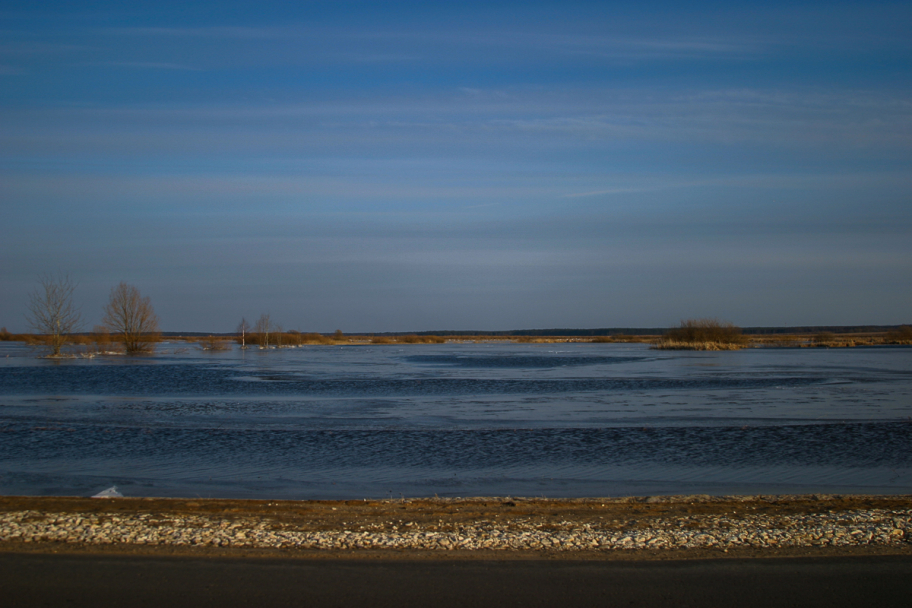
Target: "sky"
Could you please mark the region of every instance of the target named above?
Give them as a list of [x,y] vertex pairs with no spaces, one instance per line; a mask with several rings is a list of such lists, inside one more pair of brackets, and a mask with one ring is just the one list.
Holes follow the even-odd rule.
[[75,294],[87,330],[99,322],[111,288],[123,280],[149,296],[165,331],[227,332],[265,312],[287,330],[361,332],[673,326],[685,318],[717,318],[745,326],[912,324],[912,6],[907,2],[344,2],[24,2],[4,0],[0,11],[0,326],[26,331],[26,304],[42,275],[65,273],[78,284]]

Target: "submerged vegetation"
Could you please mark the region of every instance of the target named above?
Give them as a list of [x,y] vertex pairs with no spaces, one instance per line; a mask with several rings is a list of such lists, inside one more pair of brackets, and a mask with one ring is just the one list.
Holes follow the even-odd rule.
[[[730,327],[731,334],[715,340],[699,339],[708,335],[689,326],[684,333],[681,327],[670,329],[657,339],[656,334],[623,334],[592,336],[554,335],[496,335],[465,333],[443,335],[435,334],[356,334],[301,332],[296,330],[280,331],[273,328],[268,334],[249,331],[226,334],[151,334],[142,336],[149,349],[158,342],[195,344],[200,350],[216,353],[231,350],[235,343],[242,348],[271,349],[309,346],[356,345],[418,345],[452,343],[512,343],[535,344],[570,343],[583,344],[651,344],[653,348],[663,350],[733,350],[743,348],[833,348],[867,346],[912,345],[912,326],[902,326],[888,330],[840,333],[838,329],[800,333],[739,331],[737,327],[719,323],[723,328]],[[107,327],[95,326],[91,332],[72,334],[67,338],[67,349],[60,356],[124,355],[126,351],[120,336],[111,333]],[[39,334],[14,334],[0,327],[0,341],[22,342],[46,350],[46,336]]]
[[[96,326],[90,334],[80,333],[81,314],[73,300],[76,285],[66,274],[60,274],[56,277],[42,276],[39,280],[40,287],[29,294],[26,317],[26,323],[36,333],[15,335],[7,331],[5,327],[0,330],[0,341],[22,341],[42,349],[51,358],[124,353],[129,355],[153,352],[155,342],[159,342],[158,318],[153,309],[149,297],[142,297],[137,288],[124,282],[120,283],[112,289],[108,301],[103,308],[102,326]],[[66,352],[62,349],[70,345],[77,347]]]
[[231,351],[230,338],[220,337],[210,335],[204,338],[200,339],[198,343],[201,349],[205,351],[217,352],[222,351]]

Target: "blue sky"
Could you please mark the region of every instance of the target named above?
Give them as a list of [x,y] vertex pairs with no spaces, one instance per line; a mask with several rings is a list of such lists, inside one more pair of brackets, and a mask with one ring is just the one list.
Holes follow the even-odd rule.
[[641,3],[291,2],[287,3],[53,2],[5,2],[0,9],[0,325],[23,331],[26,299],[42,273],[66,272],[79,283],[76,295],[88,327],[98,322],[110,288],[123,279],[148,294],[167,331],[231,331],[241,318],[268,312],[287,329],[352,332],[675,325],[683,317],[719,317],[745,326],[912,323],[912,8],[906,3]]

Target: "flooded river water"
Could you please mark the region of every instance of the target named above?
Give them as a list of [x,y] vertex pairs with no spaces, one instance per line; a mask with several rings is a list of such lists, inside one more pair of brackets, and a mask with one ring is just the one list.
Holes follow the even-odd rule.
[[0,494],[89,495],[112,485],[127,496],[334,498],[498,495],[564,497],[664,494],[851,493],[912,493],[912,347],[886,347],[845,349],[754,349],[731,352],[655,352],[640,344],[486,344],[313,346],[295,349],[205,352],[179,344],[162,344],[155,356],[52,361],[38,358],[22,344],[0,344]]

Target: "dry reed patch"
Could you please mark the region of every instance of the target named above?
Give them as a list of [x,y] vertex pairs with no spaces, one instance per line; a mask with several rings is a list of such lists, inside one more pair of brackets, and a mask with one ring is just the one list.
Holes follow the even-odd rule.
[[445,343],[447,339],[434,335],[423,335],[421,336],[413,334],[398,337],[398,342],[408,344],[438,344]]
[[682,342],[676,341],[662,340],[653,344],[652,349],[661,350],[683,350],[706,351],[716,351],[737,350],[748,347],[748,344],[736,344],[717,342]]
[[896,345],[908,345],[912,344],[912,326],[904,325],[897,329],[887,333],[884,338],[884,343]]

